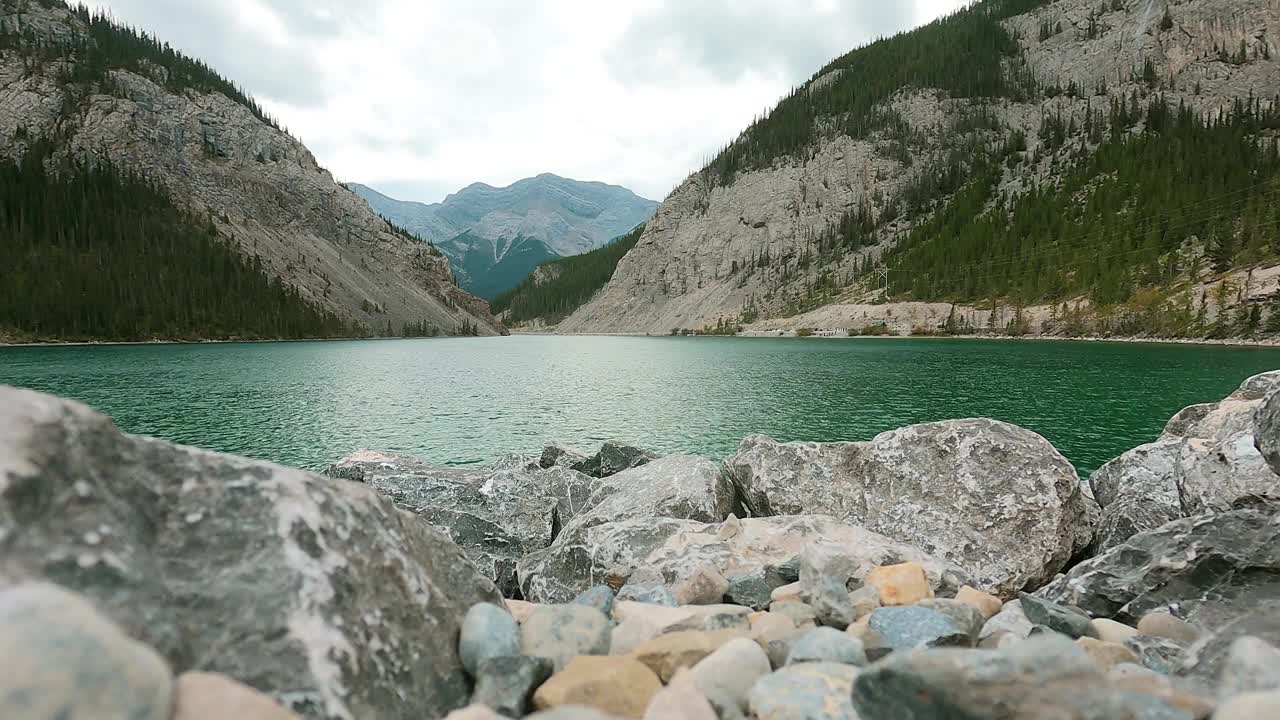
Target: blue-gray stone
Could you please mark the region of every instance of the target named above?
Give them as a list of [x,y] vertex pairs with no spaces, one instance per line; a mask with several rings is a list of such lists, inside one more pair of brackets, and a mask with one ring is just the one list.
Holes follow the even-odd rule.
[[611,647],[611,622],[603,613],[592,607],[571,604],[542,606],[535,609],[520,627],[521,646],[519,654],[550,659],[558,672],[574,657],[585,655],[608,655]]
[[598,609],[607,617],[612,618],[612,612],[615,599],[615,592],[609,586],[596,586],[581,593],[573,600],[574,604],[584,605]]
[[728,577],[728,588],[725,594],[726,602],[752,608],[757,611],[767,609],[770,603],[773,590],[786,584],[775,568],[762,568]]
[[1172,675],[1181,667],[1186,650],[1182,644],[1170,639],[1144,635],[1136,635],[1125,639],[1124,644],[1137,655],[1141,665],[1149,669],[1164,675]]
[[670,589],[664,586],[652,587],[637,587],[628,584],[617,594],[617,600],[659,605],[667,607],[677,607],[678,603]]
[[859,670],[852,665],[816,662],[791,665],[759,679],[749,694],[748,703],[751,717],[757,720],[860,720],[851,703],[851,691]]
[[470,608],[465,616],[461,627],[459,643],[459,656],[464,669],[475,678],[480,663],[489,658],[520,655],[520,630],[512,615],[505,609],[492,604],[480,603]]
[[1023,592],[1020,597],[1023,612],[1032,623],[1044,626],[1075,639],[1085,636],[1097,638],[1097,633],[1092,626],[1091,618],[1074,609],[1058,603]]
[[476,685],[471,704],[487,706],[500,715],[511,718],[520,718],[532,711],[532,694],[553,674],[553,663],[546,658],[514,656],[489,658],[480,663],[476,677]]
[[931,647],[968,647],[971,642],[970,634],[950,617],[934,610],[916,606],[880,607],[871,613],[865,650],[869,660],[875,661],[892,652]]
[[820,627],[811,630],[794,639],[791,643],[786,662],[787,665],[810,662],[829,662],[861,667],[865,665],[867,660],[861,641],[843,632],[827,627]]

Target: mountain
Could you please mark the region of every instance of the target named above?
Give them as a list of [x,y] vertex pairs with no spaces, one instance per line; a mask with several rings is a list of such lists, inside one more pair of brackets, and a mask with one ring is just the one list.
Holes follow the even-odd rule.
[[348,187],[367,200],[373,209],[395,223],[433,242],[449,259],[462,287],[485,296],[514,286],[540,262],[550,258],[574,256],[598,248],[647,220],[659,204],[618,186],[572,180],[545,173],[499,189],[479,182],[447,197],[443,202],[429,205],[392,199],[366,186],[352,183]]
[[925,334],[975,332],[1225,337],[1280,331],[1280,183],[1280,2],[1268,0],[987,0],[928,25],[861,47],[823,67],[670,194],[603,290],[559,325],[563,332],[658,332],[743,325],[748,332],[772,333],[818,329]]
[[365,201],[335,181],[304,146],[277,125],[251,98],[210,68],[153,38],[54,0],[3,0],[0,4],[0,233],[0,261],[6,281],[0,284],[0,336],[16,339],[192,339],[505,332],[483,302],[458,288],[445,257],[374,213]]

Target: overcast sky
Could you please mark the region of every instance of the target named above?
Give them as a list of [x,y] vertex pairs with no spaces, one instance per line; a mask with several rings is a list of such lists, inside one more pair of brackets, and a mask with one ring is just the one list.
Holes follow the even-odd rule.
[[638,0],[622,3],[593,0],[286,0],[98,0],[119,20],[151,31],[244,86],[309,147],[340,180],[363,182],[399,198],[432,202],[477,180],[499,186],[543,172],[620,184],[659,200],[792,86],[805,80],[832,58],[872,38],[916,25],[962,5],[964,0]]

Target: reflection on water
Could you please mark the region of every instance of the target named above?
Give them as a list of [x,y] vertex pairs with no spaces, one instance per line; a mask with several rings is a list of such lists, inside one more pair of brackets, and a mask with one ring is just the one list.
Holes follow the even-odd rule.
[[586,447],[619,437],[665,453],[684,452],[719,458],[730,454],[744,435],[760,432],[785,440],[860,440],[902,425],[948,418],[986,416],[1021,424],[1045,435],[1085,472],[1158,434],[1168,417],[1185,405],[1221,399],[1251,374],[1280,367],[1280,349],[1039,342],[902,339],[806,340],[709,338],[515,337],[351,342],[36,348],[0,348],[0,381],[80,399],[113,416],[123,429],[189,444],[316,469],[359,446],[407,452],[445,463],[483,462],[507,451],[535,452],[550,438]]

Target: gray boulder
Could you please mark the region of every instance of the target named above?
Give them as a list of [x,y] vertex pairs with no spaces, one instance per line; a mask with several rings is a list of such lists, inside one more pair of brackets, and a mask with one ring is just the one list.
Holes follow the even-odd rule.
[[556,443],[545,446],[539,458],[539,466],[544,469],[556,467],[572,468],[586,462],[590,457],[587,453],[572,447]]
[[830,546],[850,555],[859,583],[873,567],[915,560],[923,564],[930,583],[939,594],[952,594],[968,581],[966,573],[954,565],[932,557],[915,548],[858,527],[851,526],[822,516],[735,519],[715,525],[668,518],[651,518],[608,523],[565,531],[550,548],[527,555],[517,567],[524,598],[539,603],[570,602],[577,594],[605,579],[612,572],[629,572],[641,567],[654,570],[668,581],[686,577],[703,566],[713,566],[723,575],[782,565],[813,543]]
[[1255,440],[1257,448],[1273,472],[1280,475],[1280,389],[1269,394],[1255,412]]
[[571,465],[573,469],[596,478],[607,478],[625,471],[636,468],[658,459],[657,454],[632,446],[611,442],[605,442],[597,453]]
[[1132,535],[1157,528],[1171,520],[1211,512],[1235,509],[1261,498],[1280,498],[1280,479],[1267,465],[1258,447],[1257,420],[1265,415],[1262,411],[1264,396],[1280,386],[1280,371],[1250,377],[1231,395],[1219,402],[1187,407],[1172,418],[1158,440],[1129,451],[1100,468],[1088,480],[1102,511],[1094,552],[1102,552],[1123,543]]
[[[437,718],[468,702],[469,683],[458,656],[459,625],[468,608],[480,602],[501,603],[496,589],[448,538],[365,485],[331,480],[298,470],[127,435],[83,405],[21,390],[0,389],[0,584],[2,588],[30,579],[46,579],[82,594],[133,637],[158,650],[177,674],[191,669],[222,673],[270,694],[309,718],[410,715]],[[414,678],[414,693],[404,692],[404,678]]]
[[652,461],[601,480],[585,506],[563,529],[568,535],[602,523],[649,518],[671,518],[709,522],[721,522],[732,512],[734,500],[733,486],[717,465],[704,458],[689,456],[670,456]]
[[755,515],[822,512],[912,545],[967,569],[979,586],[1008,599],[1022,588],[1041,585],[1054,577],[1092,538],[1085,498],[1074,468],[1047,440],[1030,431],[994,420],[974,419],[919,425],[884,433],[868,443],[780,443],[758,436],[747,438],[726,463],[745,504]]
[[1178,616],[1199,627],[1216,628],[1266,600],[1280,596],[1280,511],[1241,510],[1178,520],[1131,537],[1127,542],[1083,563],[1036,593],[1038,597],[1081,608],[1095,617],[1112,618],[1133,626],[1151,610],[1174,609]]

